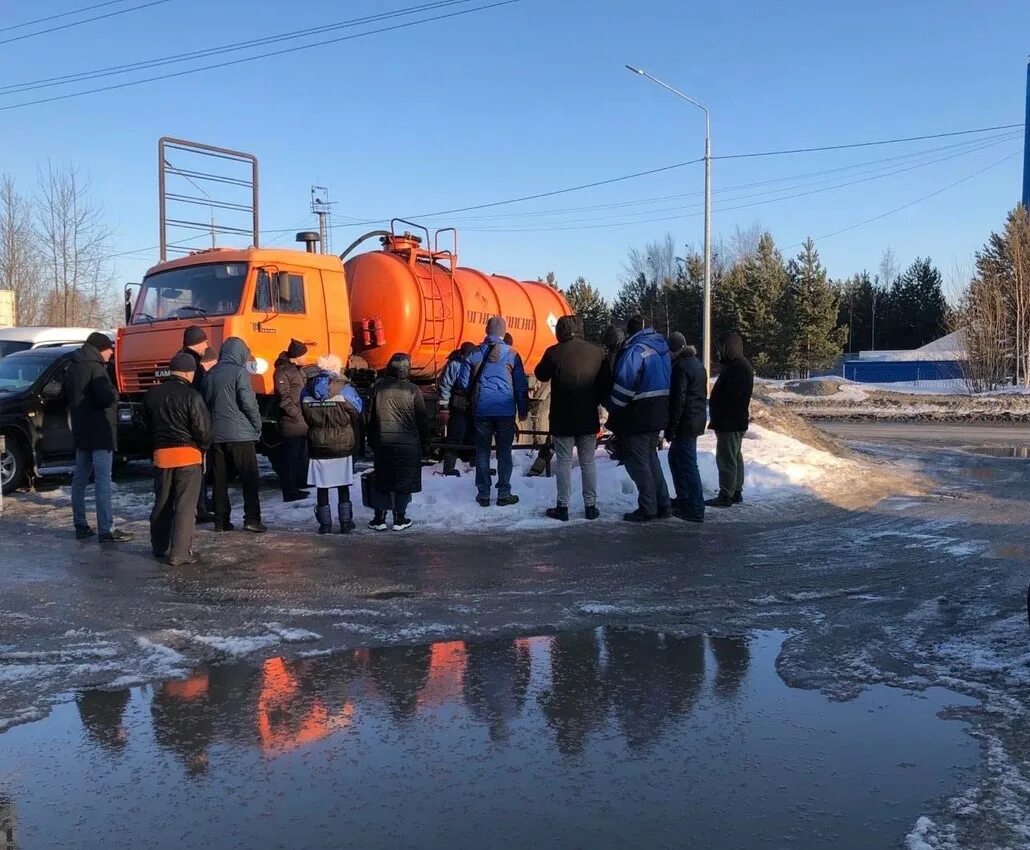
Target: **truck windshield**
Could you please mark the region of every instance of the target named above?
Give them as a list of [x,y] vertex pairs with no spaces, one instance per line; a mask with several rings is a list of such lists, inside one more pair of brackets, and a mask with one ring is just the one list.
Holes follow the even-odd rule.
[[131,324],[145,324],[156,320],[185,318],[194,319],[202,316],[235,314],[239,308],[248,267],[246,263],[213,263],[170,270],[151,275],[144,279]]

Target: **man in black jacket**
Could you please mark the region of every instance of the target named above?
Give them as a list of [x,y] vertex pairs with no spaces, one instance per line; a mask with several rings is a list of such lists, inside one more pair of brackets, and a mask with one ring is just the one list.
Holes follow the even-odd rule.
[[64,386],[71,423],[75,454],[75,465],[72,482],[72,508],[76,539],[87,539],[96,533],[87,522],[85,508],[85,491],[92,471],[94,481],[98,532],[100,543],[120,543],[132,539],[133,534],[114,529],[111,499],[111,482],[114,451],[116,447],[116,421],[118,397],[107,366],[113,354],[113,344],[106,334],[95,332],[89,335],[84,345],[72,355]]
[[[183,346],[178,353],[184,353],[192,358],[194,365],[192,388],[202,392],[203,381],[208,368],[205,364],[205,357],[209,352],[213,351],[208,344],[208,338],[204,327],[197,325],[191,325],[185,329],[183,336]],[[214,518],[208,509],[206,489],[202,474],[201,486],[198,493],[198,499],[196,513],[196,521],[206,523],[212,522]]]
[[300,399],[306,383],[306,376],[302,367],[307,351],[306,345],[295,339],[291,339],[288,348],[280,354],[275,363],[274,378],[275,393],[278,404],[278,418],[281,442],[276,453],[276,471],[279,478],[284,503],[306,499],[309,493],[301,487],[306,480],[308,461],[307,451],[308,439],[308,427],[302,412]]
[[195,510],[201,486],[203,452],[210,446],[211,426],[209,413],[199,392],[193,388],[195,362],[188,352],[179,352],[171,360],[169,378],[146,392],[143,401],[143,416],[153,444],[154,505],[150,517],[150,533],[153,556],[167,559],[168,565],[175,566],[196,562],[191,548],[195,524]]
[[598,404],[606,398],[609,382],[605,353],[602,348],[581,338],[581,325],[575,316],[562,316],[556,324],[557,344],[548,348],[534,372],[537,381],[550,383],[549,431],[552,436],[557,460],[557,506],[546,510],[546,516],[567,522],[571,488],[572,449],[577,451],[582,478],[582,490],[586,519],[595,519],[600,515],[596,506],[596,472],[594,460],[599,428]]
[[184,353],[191,357],[194,366],[192,384],[194,389],[200,390],[206,370],[202,364],[202,358],[208,347],[208,339],[205,329],[199,325],[193,325],[186,328],[183,335],[183,346],[179,353]]
[[744,464],[742,453],[742,439],[749,426],[749,407],[753,389],[754,374],[752,366],[744,356],[742,338],[738,332],[730,332],[721,341],[718,348],[721,370],[712,391],[709,403],[709,428],[716,432],[717,440],[716,458],[719,475],[720,490],[717,497],[706,502],[708,506],[724,508],[743,502]]
[[687,346],[685,337],[676,331],[668,337],[668,343],[672,359],[669,418],[664,437],[671,442],[668,455],[676,496],[673,500],[674,513],[682,519],[693,522],[703,522],[705,506],[701,478],[697,462],[697,438],[704,433],[706,422],[707,375],[692,346]]

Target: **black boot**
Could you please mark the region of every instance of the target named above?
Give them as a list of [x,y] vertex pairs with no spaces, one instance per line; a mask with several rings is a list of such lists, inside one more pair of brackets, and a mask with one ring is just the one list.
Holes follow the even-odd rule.
[[720,490],[717,497],[705,501],[705,504],[710,507],[722,508],[726,508],[730,507],[734,504],[732,499],[729,494],[722,490]]
[[733,495],[731,499],[733,504],[740,504],[744,502],[743,498],[742,491],[738,490]]
[[375,510],[373,519],[369,521],[368,525],[369,529],[376,531],[385,531],[388,527],[386,523],[386,511]]
[[338,502],[338,509],[340,529],[341,534],[348,534],[355,530],[356,525],[353,521],[353,507],[350,501]]
[[393,523],[393,530],[398,531],[407,529],[412,525],[412,521],[402,512],[394,512]]
[[327,534],[331,532],[332,526],[332,518],[330,509],[328,505],[320,505],[315,507],[314,513],[318,523],[318,534]]
[[553,519],[567,522],[569,518],[568,511],[568,506],[559,506],[552,508],[548,508],[545,512],[546,516]]

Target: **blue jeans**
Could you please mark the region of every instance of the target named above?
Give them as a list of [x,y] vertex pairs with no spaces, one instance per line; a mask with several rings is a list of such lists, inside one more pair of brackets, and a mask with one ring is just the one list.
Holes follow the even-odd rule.
[[490,497],[491,482],[490,469],[491,443],[496,440],[497,468],[497,494],[500,499],[511,495],[511,477],[513,468],[512,449],[515,433],[515,417],[482,417],[476,416],[475,421],[476,470],[476,483],[479,499],[486,499]]
[[113,521],[111,499],[111,489],[113,454],[112,450],[89,450],[77,449],[75,455],[75,464],[71,487],[72,499],[73,522],[77,526],[88,526],[85,504],[85,493],[92,470],[94,481],[97,527],[97,532],[102,535],[111,532]]
[[671,442],[668,455],[669,463],[677,498],[686,512],[696,516],[703,516],[705,509],[701,477],[697,462],[697,437],[678,437]]

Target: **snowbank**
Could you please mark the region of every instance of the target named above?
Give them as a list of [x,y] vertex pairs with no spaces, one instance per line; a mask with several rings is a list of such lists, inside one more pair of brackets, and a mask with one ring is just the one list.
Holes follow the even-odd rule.
[[[524,477],[536,454],[530,450],[515,451],[515,468],[512,478],[513,492],[521,498],[517,506],[483,508],[477,505],[474,472],[461,464],[462,478],[443,477],[440,464],[423,469],[423,492],[415,495],[408,513],[419,523],[462,533],[480,531],[552,528],[557,524],[543,515],[544,510],[556,503],[556,483],[554,477]],[[743,445],[746,467],[744,499],[768,505],[785,503],[800,496],[819,494],[825,488],[843,485],[851,476],[867,471],[862,463],[841,458],[760,426],[752,426]],[[602,448],[596,453],[598,506],[604,518],[613,518],[636,508],[637,491],[624,467],[613,462]],[[313,501],[286,503],[267,499],[262,503],[263,519],[275,529],[293,528],[310,530],[313,520]],[[706,494],[716,494],[718,487],[714,435],[709,433],[699,439],[699,465]],[[570,521],[584,522],[578,461],[573,466]],[[672,488],[667,451],[658,453],[671,492]],[[368,509],[357,507],[358,519],[369,513]],[[359,499],[357,485],[351,497]]]

